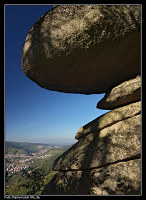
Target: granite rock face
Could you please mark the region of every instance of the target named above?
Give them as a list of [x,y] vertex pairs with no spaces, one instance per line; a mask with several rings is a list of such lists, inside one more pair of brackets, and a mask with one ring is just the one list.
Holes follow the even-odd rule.
[[37,21],[30,29],[28,33],[24,44],[22,56],[22,68],[25,74],[32,80],[42,87],[51,90],[74,93],[92,94],[93,93],[103,93],[107,91],[112,87],[135,76],[140,73],[140,35],[141,7],[138,5],[118,5],[114,6],[110,5],[63,5],[61,6],[57,6],[52,10],[48,12],[40,18]]
[[111,90],[112,91],[107,92],[104,98],[98,102],[97,107],[97,108],[104,109],[111,109],[116,108],[121,106],[126,105],[132,102],[139,101],[141,98],[141,77],[139,74],[136,78],[126,81],[115,87]]
[[77,194],[84,195],[135,195],[139,195],[141,191],[140,185],[141,183],[141,163],[140,159],[135,159],[133,160],[120,162],[106,166],[101,168],[88,170],[84,171],[66,171],[57,173],[54,178],[51,181],[46,187],[42,194],[44,195],[46,194],[59,195],[63,194],[70,195],[79,195]]

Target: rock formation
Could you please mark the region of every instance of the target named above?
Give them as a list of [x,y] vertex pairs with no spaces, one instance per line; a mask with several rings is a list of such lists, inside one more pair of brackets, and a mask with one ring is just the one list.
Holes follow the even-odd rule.
[[106,93],[104,98],[97,104],[97,108],[106,109],[110,109],[111,111],[99,117],[80,128],[75,137],[79,141],[54,161],[53,170],[59,171],[45,188],[42,194],[47,195],[73,194],[80,195],[88,195],[93,194],[97,195],[124,194],[140,194],[141,190],[141,93],[141,80],[140,71],[141,67],[140,58],[140,25],[141,7],[137,5],[119,5],[115,6],[107,5],[65,5],[58,6],[37,20],[37,22],[30,28],[24,44],[22,56],[22,67],[25,74],[42,87],[51,90],[66,92],[89,94],[102,93]]
[[[137,93],[137,101],[124,106],[119,107],[109,112],[97,118],[86,125],[80,128],[75,137],[79,141],[57,159],[54,164],[53,170],[59,171],[44,190],[43,194],[82,194],[86,195],[93,194],[97,195],[132,194],[140,194],[141,188],[140,186],[141,180],[141,109],[140,92],[139,95]],[[133,86],[127,95],[124,93],[125,98],[129,101],[133,102],[135,95],[131,98],[128,94],[133,92]],[[117,101],[122,103],[123,92],[121,92],[121,98],[119,91]],[[116,86],[125,92],[125,83]],[[130,83],[134,84],[134,80],[126,81],[127,91]],[[116,107],[117,103],[115,99],[115,103],[114,107]],[[108,92],[106,95],[108,94],[112,95]],[[140,86],[141,80],[139,86]]]
[[56,90],[62,92],[67,92],[88,94],[99,93],[105,93],[107,90],[120,83],[134,77],[138,74],[140,74],[140,19],[141,15],[140,10],[140,6],[132,5],[133,6],[125,5],[114,6],[108,5],[93,5],[89,6],[83,5],[64,5],[62,6],[58,6],[43,16],[30,28],[24,44],[22,56],[22,67],[25,74],[42,87],[51,90]]

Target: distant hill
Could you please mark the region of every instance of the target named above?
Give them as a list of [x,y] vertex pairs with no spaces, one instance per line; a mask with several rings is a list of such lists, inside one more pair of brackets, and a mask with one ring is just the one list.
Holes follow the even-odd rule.
[[60,149],[58,148],[63,149],[67,149],[73,145],[56,145],[48,144],[36,143],[20,142],[16,142],[6,141],[5,144],[5,153],[8,154],[17,154],[15,153],[21,154],[25,154],[36,153],[40,151],[41,150],[45,149],[46,147],[50,147],[52,149],[56,149],[54,148]]
[[51,145],[43,144],[36,143],[20,142],[16,142],[6,141],[5,144],[5,153],[8,154],[8,153],[10,154],[14,154],[18,153],[21,154],[27,154],[39,152],[39,151],[45,149],[43,148],[48,147]]

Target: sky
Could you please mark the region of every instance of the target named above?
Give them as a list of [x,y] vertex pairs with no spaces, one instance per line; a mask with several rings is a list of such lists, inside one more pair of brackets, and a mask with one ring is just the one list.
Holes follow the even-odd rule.
[[5,141],[26,142],[52,144],[72,144],[76,142],[75,135],[80,127],[88,123],[99,116],[109,111],[98,109],[96,107],[98,101],[103,98],[104,94],[97,94],[89,95],[65,93],[47,90],[42,88],[25,76],[21,67],[21,56],[24,42],[29,29],[35,23],[37,19],[51,9],[53,6],[49,5],[5,5]]

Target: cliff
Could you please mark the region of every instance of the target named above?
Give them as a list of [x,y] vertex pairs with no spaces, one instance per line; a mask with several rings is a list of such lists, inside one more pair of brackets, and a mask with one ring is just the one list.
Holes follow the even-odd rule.
[[81,127],[74,137],[79,141],[69,149],[54,162],[53,170],[59,171],[46,187],[42,194],[47,195],[71,194],[72,195],[95,195],[140,194],[141,190],[141,86],[141,76],[140,41],[140,23],[141,10],[140,6],[134,5],[119,5],[115,6],[107,5],[65,5],[58,6],[37,20],[37,22],[30,28],[24,44],[22,56],[22,68],[25,74],[39,85],[47,89],[63,92],[81,93],[84,94],[106,93],[103,99],[97,104],[97,108],[112,110]]

